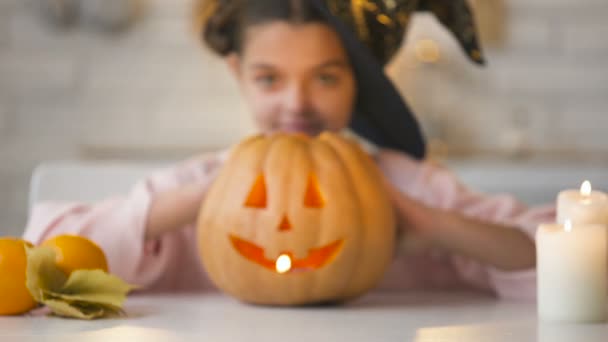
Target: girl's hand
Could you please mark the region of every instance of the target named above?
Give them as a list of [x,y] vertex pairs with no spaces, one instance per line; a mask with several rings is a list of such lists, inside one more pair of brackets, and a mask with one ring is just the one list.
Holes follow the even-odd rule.
[[437,216],[441,214],[439,210],[428,207],[405,194],[387,181],[385,185],[391,199],[397,220],[397,226],[400,234],[413,234],[423,238],[431,238],[434,230]]
[[158,238],[164,234],[178,230],[196,221],[204,199],[210,186],[214,180],[220,165],[217,165],[207,178],[201,181],[183,185],[182,186],[156,195],[151,203],[148,215],[145,235],[145,239],[149,240]]
[[406,254],[417,254],[426,252],[432,249],[442,248],[438,241],[438,236],[440,236],[442,227],[441,221],[446,216],[445,211],[427,206],[404,193],[390,183],[386,182],[386,187],[391,199],[397,220],[397,243],[399,252]]

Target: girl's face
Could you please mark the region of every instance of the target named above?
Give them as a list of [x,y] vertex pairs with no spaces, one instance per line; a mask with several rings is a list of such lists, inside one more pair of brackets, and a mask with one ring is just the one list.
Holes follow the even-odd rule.
[[320,23],[292,24],[280,20],[247,28],[242,54],[228,57],[228,62],[238,79],[245,97],[254,115],[255,120],[262,133],[285,132],[298,132],[315,136],[324,130],[338,131],[346,127],[350,120],[355,100],[356,90],[355,80],[347,54],[336,32],[327,25]]

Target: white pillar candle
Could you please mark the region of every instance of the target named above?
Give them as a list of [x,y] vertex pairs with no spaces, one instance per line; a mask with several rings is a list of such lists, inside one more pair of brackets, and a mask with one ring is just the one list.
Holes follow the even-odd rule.
[[541,320],[548,321],[581,322],[602,322],[606,320],[607,295],[607,231],[605,225],[583,224],[572,224],[568,220],[564,225],[558,224],[545,224],[540,226],[536,234],[537,256],[537,285],[538,313]]
[[600,224],[604,224],[608,225],[608,195],[600,191],[592,191],[591,182],[585,181],[579,190],[566,190],[559,193],[557,203],[557,222],[561,224],[568,220],[575,224],[583,223]]

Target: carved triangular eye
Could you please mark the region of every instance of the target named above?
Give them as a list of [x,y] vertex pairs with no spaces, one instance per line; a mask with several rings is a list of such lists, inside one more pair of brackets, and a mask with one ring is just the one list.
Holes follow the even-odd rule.
[[309,174],[304,200],[304,206],[311,208],[323,208],[325,203],[325,202],[321,193],[318,182],[316,178],[313,174]]
[[260,174],[256,179],[247,198],[245,202],[245,206],[255,208],[266,208],[267,204],[267,200],[266,185],[265,180],[263,174]]

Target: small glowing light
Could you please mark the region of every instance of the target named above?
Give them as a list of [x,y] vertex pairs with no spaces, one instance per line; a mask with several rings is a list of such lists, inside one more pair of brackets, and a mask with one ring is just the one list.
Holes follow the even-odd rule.
[[386,15],[382,14],[377,16],[377,20],[382,24],[387,26],[392,24],[392,20]]
[[276,271],[281,274],[283,274],[291,270],[292,264],[291,258],[287,255],[285,254],[281,254],[277,259],[275,265]]
[[580,190],[581,195],[586,196],[590,196],[592,192],[592,187],[590,181],[586,180],[582,183]]
[[571,232],[572,230],[572,224],[571,220],[566,220],[564,223],[564,230],[567,232]]
[[435,63],[439,61],[440,57],[440,51],[438,45],[434,40],[428,39],[421,39],[416,42],[415,47],[415,54],[417,59],[422,62],[427,63]]

